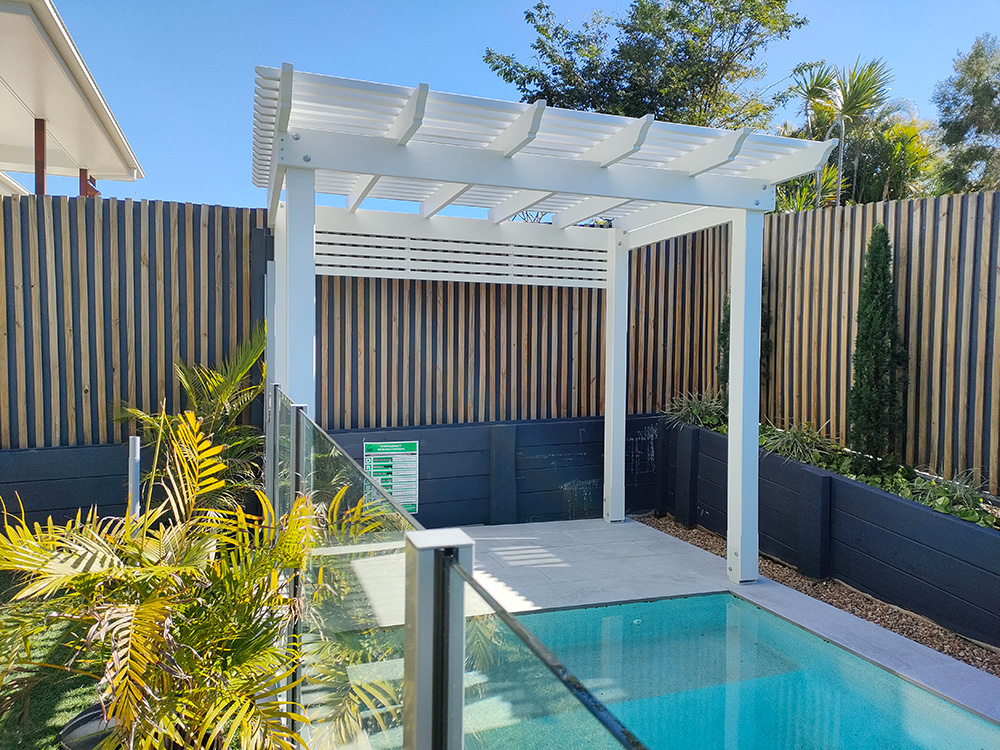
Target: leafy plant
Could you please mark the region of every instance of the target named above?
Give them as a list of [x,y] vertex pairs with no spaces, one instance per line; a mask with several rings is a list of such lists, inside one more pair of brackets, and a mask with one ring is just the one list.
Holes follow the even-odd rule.
[[761,425],[760,445],[765,449],[791,459],[819,467],[827,467],[842,452],[839,445],[813,426],[809,421],[786,429],[780,429],[772,425]]
[[662,416],[669,424],[688,424],[706,428],[725,433],[728,423],[728,410],[727,401],[723,393],[715,392],[682,394],[672,399],[667,409]]
[[[247,501],[263,488],[261,459],[263,452],[264,438],[259,428],[241,422],[242,415],[251,403],[264,391],[264,364],[260,361],[266,345],[266,329],[263,323],[255,328],[247,340],[238,345],[219,370],[200,365],[175,365],[176,376],[185,395],[187,411],[194,414],[204,431],[221,450],[218,459],[223,466],[215,490],[203,500],[208,504]],[[153,447],[157,457],[157,465],[147,479],[148,484],[156,483],[156,470],[169,460],[169,454],[159,450],[157,446],[171,447],[164,439],[170,432],[176,430],[181,417],[166,415],[165,410],[153,415],[135,407],[123,406],[120,419],[135,419],[143,432],[143,444]],[[261,370],[256,382],[252,382],[251,373],[259,361]]]
[[1000,528],[997,516],[990,512],[983,496],[981,483],[977,482],[972,471],[965,471],[949,480],[916,476],[911,485],[909,497],[940,512],[947,513],[988,528]]
[[905,376],[904,372],[907,356],[899,335],[896,293],[892,277],[892,258],[888,232],[883,224],[877,224],[873,230],[866,255],[859,293],[857,320],[858,325],[853,358],[853,382],[848,401],[849,437],[851,447],[855,452],[861,473],[877,473],[881,464],[895,465],[894,453],[904,420],[902,399]]
[[[0,615],[0,641],[5,659],[0,676],[0,701],[14,707],[30,690],[31,678],[52,671],[89,675],[100,683],[102,707],[111,729],[101,748],[223,750],[231,747],[292,750],[301,741],[290,722],[305,720],[283,697],[298,662],[297,640],[286,636],[301,607],[288,593],[291,576],[302,567],[315,533],[314,512],[309,498],[299,498],[285,518],[276,519],[265,496],[257,496],[264,513],[252,516],[238,506],[224,509],[205,507],[205,501],[219,490],[226,467],[221,460],[222,447],[213,445],[193,411],[168,421],[163,438],[166,458],[159,479],[166,501],[134,517],[100,518],[92,511],[59,527],[51,522],[30,527],[21,516],[6,514],[0,541],[0,570],[18,573],[21,587]],[[70,658],[50,663],[20,649],[33,635],[66,624],[62,644]]]

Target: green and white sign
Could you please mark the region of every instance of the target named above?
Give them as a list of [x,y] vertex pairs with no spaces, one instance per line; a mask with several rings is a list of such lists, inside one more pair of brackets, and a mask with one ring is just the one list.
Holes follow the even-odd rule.
[[409,442],[364,442],[364,470],[380,484],[407,512],[416,513],[418,508],[418,471],[419,467],[418,441]]

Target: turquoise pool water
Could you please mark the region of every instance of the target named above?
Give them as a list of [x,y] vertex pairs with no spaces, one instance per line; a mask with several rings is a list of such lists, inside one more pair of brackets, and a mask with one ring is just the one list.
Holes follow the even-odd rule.
[[525,614],[520,618],[611,711],[651,749],[718,750],[997,750],[1000,746],[1000,727],[962,709],[751,604],[729,594],[722,594],[571,610]]

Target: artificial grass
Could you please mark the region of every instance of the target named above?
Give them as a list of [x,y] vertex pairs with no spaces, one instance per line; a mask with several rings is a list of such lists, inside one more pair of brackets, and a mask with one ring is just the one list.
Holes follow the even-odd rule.
[[[95,682],[92,678],[60,672],[53,670],[32,687],[25,702],[17,704],[0,717],[0,750],[59,750],[58,733],[72,718],[97,700],[98,694]],[[60,656],[65,661],[69,654],[61,653],[58,644],[66,626],[58,626],[32,639],[32,655],[40,661],[59,663]],[[0,602],[8,601],[14,582],[11,576],[0,573]]]

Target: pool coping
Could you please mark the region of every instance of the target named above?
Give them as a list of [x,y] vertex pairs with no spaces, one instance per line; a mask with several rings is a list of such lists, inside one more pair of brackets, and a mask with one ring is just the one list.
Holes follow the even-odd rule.
[[[540,522],[510,526],[464,527],[477,542],[477,559],[486,561],[480,568],[491,579],[522,596],[526,604],[509,608],[517,613],[591,607],[722,593],[730,593],[941,698],[996,725],[1000,725],[1000,679],[992,675],[843,610],[763,577],[754,583],[736,584],[728,580],[723,559],[630,518],[623,523],[607,524],[600,520]],[[580,602],[545,603],[545,586],[516,584],[519,574],[523,579],[525,566],[505,565],[489,542],[509,534],[518,540],[537,539],[541,550],[546,540],[556,540],[548,552],[564,550],[579,536],[579,545],[593,551],[597,546],[591,540],[604,537],[604,532],[622,544],[624,539],[649,549],[649,553],[635,558],[608,557],[608,580],[594,581],[591,591],[576,581],[577,590],[588,593]],[[669,561],[663,574],[683,576],[687,568],[697,568],[698,582],[684,590],[660,594],[659,580],[648,576],[649,565],[659,561],[658,555]],[[602,565],[595,555],[562,555],[561,568]],[[636,576],[628,586],[639,595],[623,595],[622,580],[614,581],[614,576],[628,575],[631,559]],[[503,581],[506,572],[514,584]],[[644,588],[649,590],[649,596],[641,595]]]

